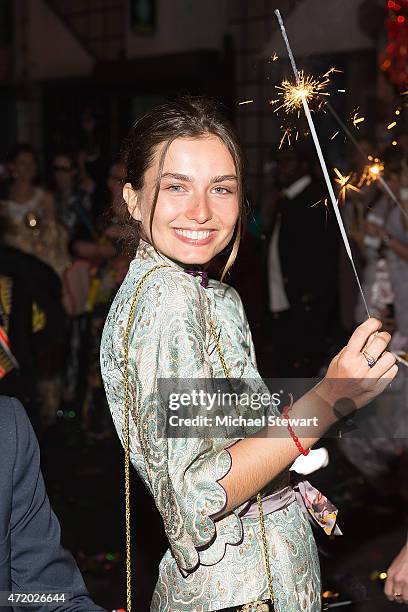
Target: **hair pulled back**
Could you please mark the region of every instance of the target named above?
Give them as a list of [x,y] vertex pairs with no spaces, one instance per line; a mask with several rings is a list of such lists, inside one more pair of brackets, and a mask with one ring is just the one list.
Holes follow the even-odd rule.
[[[159,162],[159,168],[150,216],[150,233],[154,246],[154,237],[152,233],[153,219],[160,188],[160,183],[166,154],[172,142],[178,138],[197,138],[214,135],[222,141],[232,156],[236,170],[238,182],[239,214],[233,237],[228,248],[230,253],[222,274],[222,279],[235,261],[245,220],[245,212],[243,188],[244,158],[240,144],[232,125],[221,113],[219,103],[212,99],[200,97],[183,96],[154,107],[135,122],[124,144],[122,157],[126,170],[124,182],[130,184],[134,190],[142,190],[145,174],[153,162],[158,147],[164,143]],[[134,253],[142,234],[141,223],[126,215],[126,207],[123,205],[124,217],[124,239],[128,248]]]

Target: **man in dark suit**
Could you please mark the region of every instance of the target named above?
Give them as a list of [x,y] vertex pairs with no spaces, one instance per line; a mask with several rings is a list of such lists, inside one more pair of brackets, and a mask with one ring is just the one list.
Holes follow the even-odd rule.
[[[70,597],[64,602],[30,605],[30,609],[66,612],[104,612],[90,599],[78,567],[69,552],[63,549],[60,542],[60,525],[50,506],[40,468],[40,454],[37,440],[29,420],[21,403],[17,399],[0,396],[0,447],[1,451],[0,470],[0,592],[11,591],[18,593],[69,593]],[[27,609],[15,603],[1,610],[22,610]]]
[[327,189],[321,180],[316,178],[309,152],[296,145],[279,153],[276,170],[277,194],[266,253],[270,342],[273,349],[276,376],[316,377],[325,357],[327,336],[333,323],[336,300],[336,258],[338,234],[331,205],[326,208],[324,202],[327,195]]
[[40,419],[39,407],[47,407],[45,401],[41,399],[40,385],[42,381],[55,378],[62,369],[62,357],[65,329],[65,318],[62,302],[62,289],[60,279],[52,268],[34,256],[7,245],[4,241],[8,231],[8,224],[0,208],[0,395],[17,397],[23,404],[36,431],[39,432],[44,416]]

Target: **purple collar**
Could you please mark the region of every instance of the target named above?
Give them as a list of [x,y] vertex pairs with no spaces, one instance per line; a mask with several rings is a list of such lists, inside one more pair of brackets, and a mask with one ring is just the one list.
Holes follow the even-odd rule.
[[208,286],[208,272],[199,270],[185,269],[183,271],[192,276],[197,277],[197,276],[201,277],[201,279],[200,284],[205,288],[209,287]]

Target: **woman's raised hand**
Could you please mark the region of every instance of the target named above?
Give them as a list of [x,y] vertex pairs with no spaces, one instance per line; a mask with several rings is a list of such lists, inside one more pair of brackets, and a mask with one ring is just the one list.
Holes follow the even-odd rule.
[[395,356],[386,350],[391,338],[389,332],[381,331],[382,322],[374,318],[370,318],[356,328],[348,343],[330,363],[326,376],[317,389],[319,394],[333,406],[338,402],[349,402],[350,410],[362,407],[382,392],[395,377],[398,371]]

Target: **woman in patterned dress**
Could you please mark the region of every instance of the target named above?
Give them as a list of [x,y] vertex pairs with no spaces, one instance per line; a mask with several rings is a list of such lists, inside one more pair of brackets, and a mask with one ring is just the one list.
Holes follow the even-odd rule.
[[[125,151],[126,176],[123,194],[128,210],[128,235],[138,249],[114,301],[105,324],[101,346],[101,366],[106,393],[118,435],[123,441],[125,332],[135,291],[143,278],[128,341],[130,459],[153,497],[161,515],[170,546],[160,564],[158,581],[153,596],[150,612],[207,612],[218,610],[274,610],[278,612],[316,612],[321,609],[319,563],[311,528],[289,485],[288,467],[301,454],[287,430],[268,425],[252,436],[213,437],[210,431],[203,437],[166,437],[159,427],[170,413],[159,387],[160,378],[171,379],[172,383],[201,380],[205,390],[228,373],[230,379],[246,379],[254,392],[268,391],[257,370],[253,344],[241,300],[235,290],[225,283],[206,278],[205,266],[218,254],[228,249],[229,257],[223,273],[232,265],[237,253],[244,213],[242,152],[231,125],[221,116],[215,103],[201,98],[184,98],[158,106],[137,121],[131,131]],[[380,392],[396,374],[395,358],[384,351],[390,336],[379,331],[380,322],[370,318],[355,331],[347,347],[332,361],[326,379],[292,405],[291,416],[317,417],[317,426],[296,432],[303,449],[309,448],[337,420],[332,407],[338,398],[348,397],[357,409]],[[266,541],[263,537],[255,497],[261,491]],[[270,590],[264,563],[264,545],[270,562],[272,586]],[[361,351],[367,346],[376,364],[371,368]]]
[[37,159],[35,151],[29,144],[20,143],[9,153],[9,164],[11,172],[11,180],[8,186],[6,197],[0,202],[1,212],[8,224],[8,230],[4,239],[7,244],[24,252],[35,256],[53,268],[61,278],[70,261],[67,245],[67,235],[65,230],[57,221],[55,209],[55,204],[52,194],[36,184],[38,169]]

